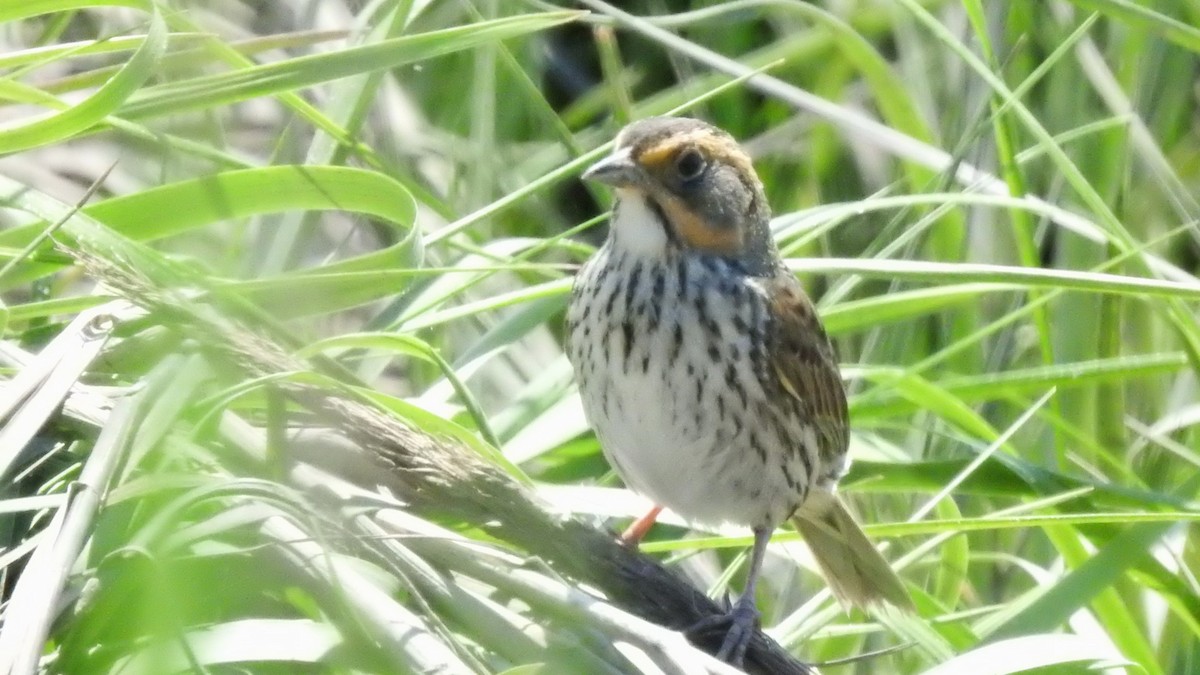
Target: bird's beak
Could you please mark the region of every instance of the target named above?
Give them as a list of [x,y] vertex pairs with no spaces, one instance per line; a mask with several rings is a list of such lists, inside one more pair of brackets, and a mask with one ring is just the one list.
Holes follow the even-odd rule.
[[643,183],[645,179],[645,173],[637,163],[632,159],[629,148],[623,148],[594,164],[581,175],[583,179],[599,182],[615,188],[625,188],[634,187]]

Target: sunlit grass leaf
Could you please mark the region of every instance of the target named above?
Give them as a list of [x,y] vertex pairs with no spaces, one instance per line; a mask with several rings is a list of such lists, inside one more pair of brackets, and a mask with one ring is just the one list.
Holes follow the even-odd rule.
[[[208,670],[370,672],[698,672],[718,669],[676,634],[629,618],[481,523],[422,520],[396,477],[364,459],[362,447],[282,391],[329,389],[500,467],[562,515],[617,528],[650,504],[618,483],[584,417],[560,342],[572,273],[602,240],[608,192],[576,182],[581,169],[607,150],[620,118],[680,110],[726,127],[746,144],[776,214],[771,228],[836,340],[850,398],[852,462],[840,485],[915,595],[917,616],[841,613],[792,531],[775,533],[758,596],[763,618],[790,651],[832,673],[1194,672],[1200,650],[1196,483],[1200,340],[1195,223],[1200,215],[1194,64],[1200,41],[1191,5],[1092,0],[1010,7],[996,2],[800,3],[746,0],[689,8],[642,2],[521,3],[329,2],[309,13],[262,3],[2,2],[0,169],[0,328],[0,463],[8,467],[0,503],[0,588],[25,590],[0,597],[0,657],[59,672]],[[643,545],[701,588],[740,590],[749,535],[745,527],[697,528],[668,510]],[[109,345],[99,351],[80,341],[80,324],[121,292],[147,308],[103,328]],[[279,355],[279,368],[243,372],[219,348],[232,337]]]
[[122,117],[133,119],[160,116],[229,104],[282,92],[291,92],[331,80],[402,65],[541,30],[579,18],[581,13],[573,11],[523,15],[400,37],[323,54],[300,57],[278,63],[258,65],[235,72],[202,76],[188,80],[149,87],[130,99],[118,112]]
[[956,675],[960,673],[971,673],[977,675],[1006,675],[1028,671],[1033,669],[1072,664],[1083,664],[1083,668],[1077,671],[1060,669],[1054,672],[1095,672],[1097,668],[1116,667],[1131,664],[1117,654],[1105,655],[1106,647],[1086,638],[1069,634],[1033,635],[995,642],[960,655],[924,672],[923,675]]
[[[398,242],[391,247],[322,267],[328,274],[387,269],[399,265],[411,265],[420,259],[421,248],[412,224],[416,206],[406,188],[379,173],[345,167],[313,166],[276,166],[219,173],[198,179],[176,183],[83,207],[80,212],[105,224],[115,232],[136,241],[153,241],[224,221],[256,215],[297,210],[342,210],[373,216],[396,231]],[[0,243],[11,246],[24,246],[48,225],[44,222],[0,232]],[[36,215],[45,216],[34,195],[23,195],[20,186],[10,185],[11,205],[23,207]],[[48,273],[55,268],[44,264],[31,264],[25,274],[13,275],[8,282]]]
[[99,124],[109,114],[116,110],[131,96],[135,95],[155,72],[159,60],[165,52],[167,43],[167,27],[156,7],[151,13],[147,34],[142,44],[116,73],[105,84],[83,101],[73,105],[59,104],[60,110],[27,120],[0,125],[0,154],[10,153],[66,140]]

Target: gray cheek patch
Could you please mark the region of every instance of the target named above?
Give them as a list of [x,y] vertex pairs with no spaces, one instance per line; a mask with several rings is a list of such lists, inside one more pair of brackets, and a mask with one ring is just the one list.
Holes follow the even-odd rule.
[[712,167],[696,187],[682,192],[680,196],[694,212],[701,214],[710,226],[724,230],[731,230],[743,225],[744,216],[751,202],[751,196],[732,168],[722,165],[717,165]]

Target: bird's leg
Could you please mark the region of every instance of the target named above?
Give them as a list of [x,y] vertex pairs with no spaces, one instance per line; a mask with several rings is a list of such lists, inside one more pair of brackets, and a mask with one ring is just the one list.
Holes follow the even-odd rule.
[[632,523],[619,537],[620,542],[625,545],[636,549],[651,527],[655,524],[657,517],[664,507],[655,505],[652,509]]
[[729,612],[724,615],[718,615],[702,620],[686,632],[690,634],[706,632],[718,625],[730,624],[725,636],[716,657],[736,667],[741,667],[747,647],[754,633],[759,616],[755,601],[756,586],[768,543],[773,529],[766,527],[755,527],[754,531],[754,543],[751,553],[746,583],[742,594]]
[[755,598],[756,585],[770,537],[772,533],[771,529],[764,527],[754,528],[754,544],[751,552],[750,563],[744,590],[730,613],[731,625],[716,657],[737,667],[741,666],[747,647],[756,627],[760,615],[756,607]]

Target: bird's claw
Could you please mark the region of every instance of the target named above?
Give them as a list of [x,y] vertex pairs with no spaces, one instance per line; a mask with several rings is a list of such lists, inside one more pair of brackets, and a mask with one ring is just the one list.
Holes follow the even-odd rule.
[[726,590],[721,597],[720,603],[723,609],[726,614],[731,614],[734,606],[730,593]]
[[757,627],[760,615],[752,602],[743,601],[738,601],[729,615],[731,624],[720,649],[717,654],[717,658],[736,667],[741,667],[749,643]]
[[[719,627],[728,625],[724,638],[716,655],[718,659],[740,668],[743,662],[746,651],[757,626],[760,616],[753,602],[742,598],[727,613],[711,615],[701,620],[685,631],[688,635],[700,637]],[[726,603],[728,608],[728,597]]]

